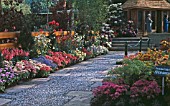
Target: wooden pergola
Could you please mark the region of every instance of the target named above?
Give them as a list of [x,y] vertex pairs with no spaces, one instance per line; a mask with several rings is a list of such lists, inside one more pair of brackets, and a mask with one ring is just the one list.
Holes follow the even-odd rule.
[[142,35],[146,35],[146,29],[145,20],[147,16],[147,14],[151,14],[151,17],[153,21],[152,27],[152,31],[158,33],[162,33],[163,31],[163,18],[165,14],[169,15],[170,17],[170,4],[165,0],[127,0],[123,5],[123,9],[124,11],[127,15],[127,19],[134,21],[135,26],[139,29],[139,34]]

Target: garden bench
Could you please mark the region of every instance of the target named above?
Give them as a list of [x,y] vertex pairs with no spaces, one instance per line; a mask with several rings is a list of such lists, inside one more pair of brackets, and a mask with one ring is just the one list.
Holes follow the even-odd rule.
[[20,34],[20,32],[0,32],[0,50],[7,48],[16,48],[17,46],[17,41],[18,37]]

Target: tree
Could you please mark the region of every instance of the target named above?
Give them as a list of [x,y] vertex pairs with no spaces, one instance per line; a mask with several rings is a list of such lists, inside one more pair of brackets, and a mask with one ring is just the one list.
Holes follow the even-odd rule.
[[89,26],[89,28],[95,30],[99,30],[100,28],[100,27],[105,20],[106,14],[107,1],[105,0],[74,0],[75,5],[74,3],[76,9],[78,10],[78,19],[81,24],[85,24]]

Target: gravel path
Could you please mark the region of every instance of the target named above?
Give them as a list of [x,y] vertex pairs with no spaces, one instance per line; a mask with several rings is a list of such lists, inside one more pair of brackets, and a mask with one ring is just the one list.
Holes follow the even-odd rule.
[[104,78],[105,76],[106,78],[106,70],[111,68],[115,66],[116,60],[124,58],[123,57],[124,53],[122,52],[110,52],[109,54],[101,56],[88,60],[67,68],[65,68],[55,73],[51,74],[48,78],[49,80],[40,84],[31,87],[26,89],[17,91],[18,90],[12,90],[14,91],[3,93],[5,94],[0,94],[0,98],[10,99],[12,101],[7,104],[7,106],[62,106],[69,101],[75,97],[73,96],[67,95],[69,92],[74,91],[91,91],[93,87],[95,87],[96,82],[95,81],[95,80],[99,80]]

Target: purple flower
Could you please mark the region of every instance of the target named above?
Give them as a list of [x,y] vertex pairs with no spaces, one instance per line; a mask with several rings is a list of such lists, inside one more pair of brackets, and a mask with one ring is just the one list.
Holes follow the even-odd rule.
[[48,59],[43,56],[41,56],[37,58],[33,58],[33,60],[35,60],[39,62],[47,65],[53,68],[57,68],[58,67],[57,64],[53,63],[52,61]]
[[2,73],[1,76],[4,77],[6,75]]

